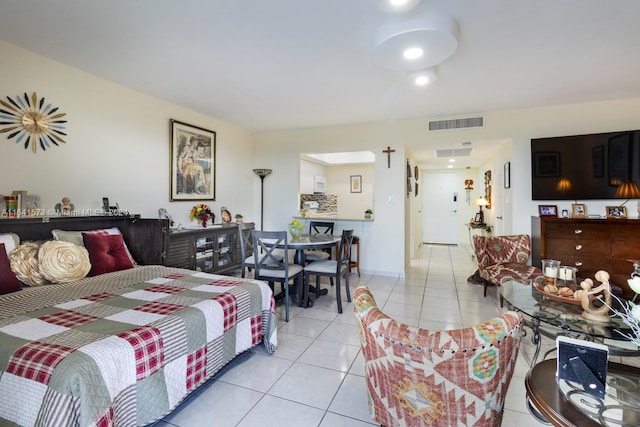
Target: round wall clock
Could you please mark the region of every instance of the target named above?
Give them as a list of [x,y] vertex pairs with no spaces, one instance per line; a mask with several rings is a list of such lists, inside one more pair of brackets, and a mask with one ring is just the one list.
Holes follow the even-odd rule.
[[45,103],[45,97],[39,99],[34,91],[30,98],[25,92],[23,96],[17,96],[13,99],[7,95],[7,101],[0,99],[0,126],[8,126],[0,128],[0,133],[9,133],[8,139],[15,139],[15,143],[22,143],[25,149],[31,148],[35,154],[39,145],[43,151],[50,148],[52,144],[57,146],[66,142],[62,137],[67,135],[64,131],[67,120],[61,119],[67,114],[58,112],[59,108]]

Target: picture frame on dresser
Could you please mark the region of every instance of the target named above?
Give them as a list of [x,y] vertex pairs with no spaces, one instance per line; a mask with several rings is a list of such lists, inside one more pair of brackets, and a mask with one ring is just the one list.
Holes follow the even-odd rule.
[[626,206],[606,206],[606,217],[609,218],[625,218],[627,217],[627,213]]
[[558,217],[558,212],[557,205],[538,205],[538,212],[540,217]]
[[575,203],[571,205],[572,211],[572,217],[575,218],[586,218],[587,214],[586,204],[581,204]]
[[216,150],[216,132],[210,130],[171,119],[170,124],[170,201],[191,200],[215,200]]

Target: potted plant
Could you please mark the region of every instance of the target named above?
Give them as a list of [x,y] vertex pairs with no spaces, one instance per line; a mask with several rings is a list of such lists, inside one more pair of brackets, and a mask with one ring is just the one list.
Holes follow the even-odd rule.
[[372,209],[368,209],[366,210],[365,211],[365,219],[371,219],[373,214],[373,213]]
[[239,214],[235,214],[235,218],[237,223],[242,223],[243,221],[243,215],[238,213]]

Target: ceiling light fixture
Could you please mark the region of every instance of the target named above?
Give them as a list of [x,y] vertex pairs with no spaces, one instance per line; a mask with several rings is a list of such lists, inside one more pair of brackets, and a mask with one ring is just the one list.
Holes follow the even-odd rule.
[[378,7],[382,10],[388,12],[397,13],[401,13],[406,12],[410,10],[416,6],[421,0],[376,0]]
[[[380,66],[393,70],[413,71],[428,68],[442,63],[454,53],[457,47],[457,24],[449,16],[440,13],[426,12],[407,18],[399,18],[390,20],[378,27],[375,37],[375,52],[376,60]],[[407,59],[404,54],[407,49],[418,51],[417,49],[422,50],[422,55],[412,59]]]
[[414,47],[406,49],[403,53],[403,55],[406,59],[411,60],[417,59],[421,57],[422,56],[424,52],[422,51],[424,50],[419,47]]

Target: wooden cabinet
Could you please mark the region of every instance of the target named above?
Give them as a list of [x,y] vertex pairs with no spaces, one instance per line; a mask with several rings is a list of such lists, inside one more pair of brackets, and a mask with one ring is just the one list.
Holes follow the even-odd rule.
[[633,292],[628,288],[627,281],[633,269],[632,263],[628,260],[640,260],[640,220],[634,219],[584,219],[548,218],[532,217],[532,261],[534,266],[540,266],[540,259],[553,259],[560,260],[563,265],[574,266],[578,268],[578,278],[583,279],[589,277],[593,279],[597,270],[605,270],[611,274],[611,283],[623,289],[625,297],[629,298],[633,296]]
[[241,264],[239,230],[236,223],[199,229],[172,230],[169,235],[169,247],[165,265],[219,274],[223,274],[240,270]]

